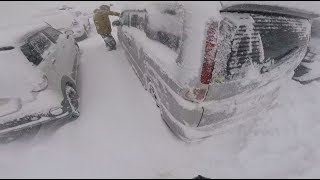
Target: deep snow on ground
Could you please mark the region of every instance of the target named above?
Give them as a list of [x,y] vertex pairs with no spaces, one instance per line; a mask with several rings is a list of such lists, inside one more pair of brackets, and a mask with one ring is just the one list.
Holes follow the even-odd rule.
[[[293,80],[284,85],[276,106],[267,114],[256,121],[252,121],[222,134],[217,135],[198,143],[186,144],[175,137],[163,122],[152,98],[144,89],[127,61],[122,48],[118,45],[118,50],[111,52],[107,51],[101,38],[93,30],[87,40],[79,43],[83,53],[81,60],[80,77],[81,115],[79,119],[64,126],[52,135],[48,135],[43,131],[33,139],[25,142],[16,142],[6,145],[0,145],[0,178],[190,178],[199,174],[212,178],[249,178],[256,177],[273,178],[320,177],[320,141],[316,138],[320,137],[319,106],[320,108],[320,83],[316,82],[303,86]],[[112,33],[116,38],[116,30]]]

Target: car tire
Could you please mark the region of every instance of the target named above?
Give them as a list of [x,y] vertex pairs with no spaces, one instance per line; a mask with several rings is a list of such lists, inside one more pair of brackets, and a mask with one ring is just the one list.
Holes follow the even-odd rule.
[[71,86],[67,84],[65,88],[65,93],[66,101],[69,107],[70,113],[71,113],[73,118],[78,118],[80,116],[79,107],[79,96],[77,90]]

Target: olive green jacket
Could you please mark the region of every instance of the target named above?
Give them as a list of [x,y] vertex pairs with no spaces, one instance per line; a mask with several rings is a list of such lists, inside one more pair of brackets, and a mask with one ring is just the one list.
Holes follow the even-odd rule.
[[110,34],[112,30],[110,21],[109,16],[109,15],[118,16],[120,15],[120,13],[111,11],[103,10],[98,9],[94,14],[94,16],[93,18],[96,28],[98,34],[104,34],[102,35],[109,34]]

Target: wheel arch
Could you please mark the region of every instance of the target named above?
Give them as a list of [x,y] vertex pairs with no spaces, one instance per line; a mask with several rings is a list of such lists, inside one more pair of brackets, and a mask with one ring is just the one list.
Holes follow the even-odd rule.
[[66,95],[64,91],[67,85],[68,85],[77,90],[77,87],[75,83],[71,78],[67,76],[63,76],[61,80],[61,90],[63,93],[64,98],[66,98]]

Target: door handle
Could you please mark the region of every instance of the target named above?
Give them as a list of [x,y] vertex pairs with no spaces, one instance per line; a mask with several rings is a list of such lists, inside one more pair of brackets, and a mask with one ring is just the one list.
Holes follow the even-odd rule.
[[51,63],[54,64],[55,64],[56,60],[56,58],[52,58],[54,59],[51,59]]

